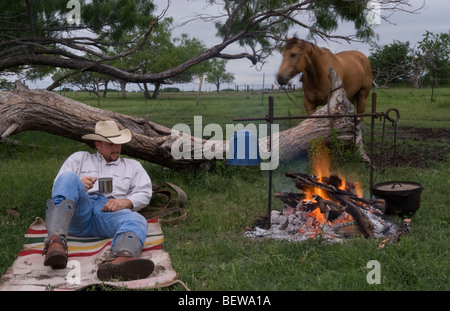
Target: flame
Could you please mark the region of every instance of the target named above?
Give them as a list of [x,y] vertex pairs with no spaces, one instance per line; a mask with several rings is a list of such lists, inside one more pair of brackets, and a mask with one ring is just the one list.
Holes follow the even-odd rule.
[[346,186],[345,177],[341,175],[338,175],[338,176],[342,181],[342,182],[339,188],[340,190],[344,190],[344,191],[346,190]]
[[311,191],[305,191],[304,194],[305,194],[305,198],[302,200],[305,202],[311,201],[313,200],[313,196]]
[[[322,147],[317,149],[314,153],[312,165],[312,172],[318,179],[318,181],[323,182],[323,176],[330,176],[330,159],[328,149]],[[327,195],[325,191],[319,188],[309,189],[304,191],[305,197],[304,202],[307,202],[313,200],[315,194],[325,199],[331,199]]]
[[[317,176],[319,182],[323,182],[323,177],[330,176],[330,156],[328,148],[323,146],[319,146],[314,152],[312,167],[313,174]],[[319,188],[313,190],[322,198],[327,199],[331,199],[327,195],[325,191]]]
[[361,198],[363,197],[363,193],[362,186],[359,182],[357,183],[355,183],[355,191],[357,196]]
[[316,209],[309,213],[308,212],[308,216],[314,216],[319,223],[322,224],[326,223],[327,222],[326,217],[325,219],[323,212],[322,214],[319,208],[316,208]]
[[330,159],[329,154],[327,151],[323,150],[324,151],[320,152],[313,157],[313,163],[312,167],[313,173],[314,175],[318,176],[320,182],[321,181],[322,183],[322,178],[325,176],[330,176]]
[[[331,177],[331,159],[329,149],[323,146],[317,148],[314,152],[312,166],[312,174],[317,176],[318,181],[323,182],[323,177]],[[325,199],[332,200],[327,195],[325,191],[319,188],[314,188],[313,193],[314,193]],[[359,182],[355,182],[355,191],[357,196],[363,197],[363,193],[362,186]],[[338,188],[342,190],[347,191],[346,178],[341,174],[336,175],[341,179],[342,183]],[[312,196],[308,199],[311,200]]]
[[[319,147],[314,150],[313,160],[312,165],[312,173],[316,176],[319,182],[323,182],[325,177],[331,177],[330,160],[330,154],[328,148],[324,147]],[[334,200],[329,197],[325,191],[319,188],[313,188],[311,189],[304,190],[305,198],[303,201],[308,202],[316,202],[315,200],[313,201],[314,195],[317,195],[324,199],[329,200]],[[315,218],[317,222],[321,225],[327,222],[325,215],[321,212],[318,207],[307,215]],[[343,215],[332,222],[334,223],[328,222],[331,226],[337,223],[349,222],[354,220],[349,214],[345,213]],[[342,181],[339,189],[347,191],[346,179],[342,174],[338,174],[338,176]],[[363,196],[362,188],[360,183],[355,183],[355,191],[358,196],[361,197]]]

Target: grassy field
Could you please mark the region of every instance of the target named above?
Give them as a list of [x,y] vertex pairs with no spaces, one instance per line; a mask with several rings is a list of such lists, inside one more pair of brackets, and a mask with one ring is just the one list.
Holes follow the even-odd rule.
[[[449,137],[433,138],[408,136],[412,129],[432,128],[435,134],[450,129],[450,88],[435,89],[435,101],[430,101],[430,90],[396,88],[377,91],[377,111],[385,111],[389,108],[398,108],[401,115],[397,130],[403,136],[398,138],[397,144],[402,156],[408,158],[408,148],[418,149],[426,160],[431,153],[441,151],[440,157],[430,159],[426,165],[415,165],[413,161],[399,165],[385,165],[375,173],[375,181],[392,180],[405,180],[420,181],[425,189],[422,194],[421,207],[413,217],[410,232],[397,243],[378,249],[380,240],[356,238],[343,243],[325,243],[319,239],[301,243],[249,239],[244,237],[245,228],[253,225],[258,218],[267,212],[268,174],[257,167],[234,167],[220,163],[211,171],[178,171],[141,161],[155,185],[168,181],[176,184],[186,191],[189,201],[187,205],[188,219],[173,226],[163,226],[165,245],[180,279],[192,290],[256,290],[285,291],[307,290],[322,291],[345,290],[433,291],[450,289],[449,241],[450,203],[450,158],[448,154]],[[86,145],[44,133],[26,132],[10,137],[21,142],[21,146],[0,145],[0,276],[12,264],[22,246],[24,233],[36,216],[44,217],[45,200],[50,197],[53,179],[65,159],[76,150],[90,150]],[[145,100],[141,94],[129,93],[125,100],[112,93],[102,99],[100,108],[142,117],[148,115],[151,121],[170,127],[178,123],[193,125],[194,116],[203,116],[203,125],[214,123],[224,126],[239,117],[261,117],[267,114],[268,94],[240,92],[242,93],[203,93],[197,106],[195,93],[164,93],[156,100]],[[369,195],[369,169],[353,154],[340,149],[341,162],[333,168],[345,174],[348,180],[361,181],[365,186],[365,196]],[[283,174],[287,171],[310,173],[310,163],[305,159],[290,163],[282,163],[274,172],[273,191],[286,190],[293,185]],[[305,115],[282,93],[275,93],[275,115],[280,116]],[[369,271],[366,264],[371,260],[378,260],[381,266],[381,284],[368,284],[366,278]],[[97,99],[84,93],[70,93],[66,96],[96,107]],[[385,144],[391,147],[393,127],[387,125]],[[21,215],[14,220],[5,212],[8,208],[16,210]],[[280,122],[280,130],[293,126],[297,121]],[[272,202],[272,209],[281,210],[283,204],[274,198]],[[363,130],[366,146],[369,140],[368,120]],[[301,106],[301,94],[290,94]],[[377,120],[376,129],[379,134],[383,123]],[[411,153],[412,157],[418,157],[417,153]],[[388,147],[386,153],[393,151]]]

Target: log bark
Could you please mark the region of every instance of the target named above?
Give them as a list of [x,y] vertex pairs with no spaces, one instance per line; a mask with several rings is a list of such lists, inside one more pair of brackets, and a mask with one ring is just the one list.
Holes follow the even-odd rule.
[[369,238],[374,236],[374,225],[366,215],[361,211],[360,207],[355,204],[343,195],[335,194],[334,197],[338,199],[341,204],[345,207],[345,211],[351,215],[355,220],[358,225],[358,229],[365,238]]
[[[171,168],[196,168],[209,167],[215,159],[207,156],[204,151],[205,142],[210,146],[214,141],[199,139],[195,142],[193,137],[150,121],[146,118],[135,117],[95,108],[76,101],[45,90],[30,90],[21,83],[16,83],[16,88],[10,92],[0,92],[0,142],[5,142],[10,135],[26,131],[41,131],[75,140],[85,142],[80,138],[85,134],[94,132],[96,122],[103,120],[114,120],[118,123],[120,128],[127,127],[133,132],[133,140],[122,148],[123,154]],[[344,118],[307,119],[292,128],[279,133],[279,148],[273,152],[279,152],[280,160],[293,160],[308,151],[310,147],[310,140],[323,137],[328,142],[333,136],[333,128],[337,133],[337,138],[350,145],[354,143],[354,136],[364,158],[360,120],[354,127],[353,118]],[[313,115],[338,114],[353,114],[353,106],[348,100],[343,89],[338,87],[343,84],[332,68],[330,74],[333,87],[337,91],[332,92],[328,103]],[[182,136],[190,142],[190,151],[191,157],[176,159],[172,156],[172,145]],[[268,137],[259,138],[259,147],[267,151]],[[228,141],[215,141],[223,146],[224,154],[227,149]]]

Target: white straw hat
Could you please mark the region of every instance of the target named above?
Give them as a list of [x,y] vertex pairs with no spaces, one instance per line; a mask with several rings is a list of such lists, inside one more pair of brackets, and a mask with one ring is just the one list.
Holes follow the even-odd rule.
[[87,134],[81,137],[83,138],[81,139],[90,140],[102,141],[116,144],[124,144],[132,140],[132,135],[130,130],[126,128],[120,131],[115,121],[110,120],[108,121],[100,121],[96,123],[95,130],[95,134]]

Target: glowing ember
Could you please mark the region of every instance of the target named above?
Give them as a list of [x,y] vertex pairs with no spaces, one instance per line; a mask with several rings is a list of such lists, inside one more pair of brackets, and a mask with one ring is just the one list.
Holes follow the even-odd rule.
[[312,216],[316,218],[317,222],[320,224],[324,224],[328,220],[325,218],[323,213],[321,213],[319,208],[317,208],[311,212],[306,215],[311,216]]

